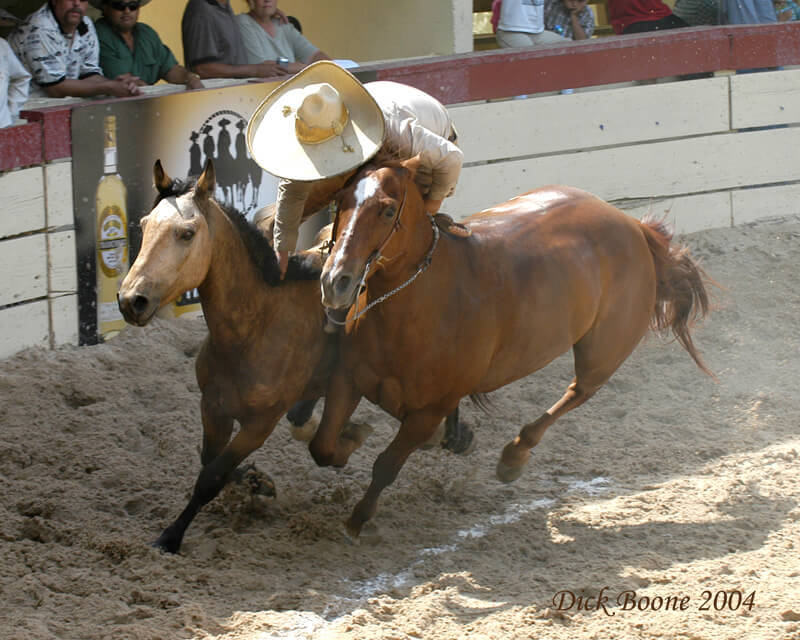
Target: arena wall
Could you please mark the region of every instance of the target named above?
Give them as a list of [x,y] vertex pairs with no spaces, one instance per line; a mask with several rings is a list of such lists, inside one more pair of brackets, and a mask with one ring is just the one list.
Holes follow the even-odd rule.
[[[665,215],[682,232],[748,223],[762,218],[797,214],[800,185],[794,167],[794,150],[800,142],[800,69],[734,74],[735,69],[800,65],[800,25],[683,30],[681,34],[662,34],[595,41],[575,46],[477,53],[371,65],[357,70],[361,80],[392,79],[427,90],[452,107],[466,161],[456,195],[446,203],[446,211],[457,219],[540,185],[560,182],[588,189],[637,217],[649,212]],[[0,283],[0,358],[29,346],[50,347],[77,342],[78,315],[75,237],[73,149],[81,142],[80,132],[70,131],[70,113],[80,105],[69,102],[27,114],[29,123],[0,131],[0,191],[4,208],[0,221],[0,269],[5,276]],[[219,101],[220,92],[237,104],[237,84],[209,89]],[[679,81],[674,76],[711,72],[713,77]]]

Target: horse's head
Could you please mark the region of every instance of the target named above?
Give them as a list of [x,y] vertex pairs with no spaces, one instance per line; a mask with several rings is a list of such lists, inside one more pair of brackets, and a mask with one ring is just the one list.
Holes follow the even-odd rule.
[[145,326],[156,312],[186,291],[199,286],[205,278],[211,262],[212,243],[207,218],[205,213],[215,189],[215,175],[213,164],[209,161],[193,189],[182,188],[165,173],[158,160],[154,167],[154,179],[158,195],[153,210],[140,221],[143,232],[141,249],[129,272],[123,281],[118,294],[119,307],[126,321],[139,326]]
[[323,306],[335,309],[349,308],[355,301],[363,278],[376,272],[381,259],[388,261],[405,253],[408,236],[401,230],[416,225],[423,214],[422,197],[414,181],[419,162],[419,157],[403,162],[393,162],[387,165],[377,162],[368,164],[350,180],[337,197],[338,212],[332,238],[335,244],[323,270],[321,280]]

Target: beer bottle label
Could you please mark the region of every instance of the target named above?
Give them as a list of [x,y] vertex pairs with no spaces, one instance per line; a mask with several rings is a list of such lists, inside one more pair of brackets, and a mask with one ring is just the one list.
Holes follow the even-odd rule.
[[118,205],[112,205],[104,208],[101,215],[98,231],[98,250],[100,258],[100,265],[103,272],[107,277],[115,277],[123,272],[127,258],[127,241],[124,215]]

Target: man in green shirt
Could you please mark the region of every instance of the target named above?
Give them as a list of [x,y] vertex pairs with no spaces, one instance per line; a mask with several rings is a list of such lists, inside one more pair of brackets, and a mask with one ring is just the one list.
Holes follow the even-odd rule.
[[100,44],[100,64],[106,76],[112,78],[132,78],[140,85],[151,85],[163,79],[170,83],[186,85],[187,89],[195,89],[203,87],[200,77],[180,65],[170,50],[161,40],[155,30],[143,23],[138,23],[139,8],[151,0],[89,0],[93,7],[103,10],[103,17],[96,21],[95,26]]

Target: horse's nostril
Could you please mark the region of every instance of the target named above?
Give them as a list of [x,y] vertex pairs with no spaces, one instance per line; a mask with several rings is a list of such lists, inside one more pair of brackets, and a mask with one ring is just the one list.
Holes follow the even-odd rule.
[[134,296],[131,306],[135,313],[141,313],[147,309],[149,302],[146,297],[141,295]]
[[334,288],[335,292],[339,295],[346,293],[349,289],[351,281],[351,277],[347,275],[341,275],[336,277],[334,281]]

